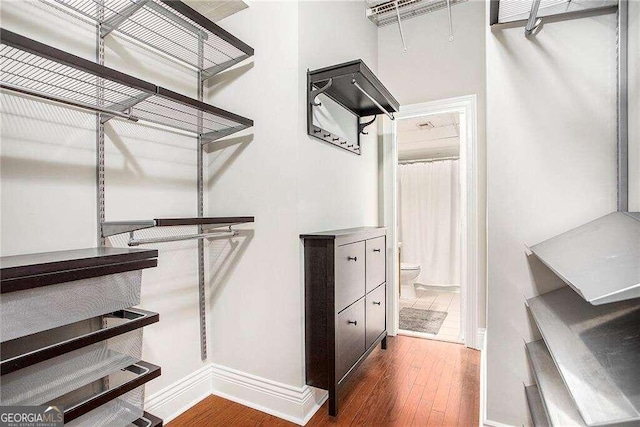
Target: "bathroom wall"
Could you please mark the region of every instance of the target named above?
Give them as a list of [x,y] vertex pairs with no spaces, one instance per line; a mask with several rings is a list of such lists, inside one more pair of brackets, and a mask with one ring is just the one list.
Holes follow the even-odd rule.
[[488,299],[486,417],[490,421],[510,425],[529,425],[523,384],[532,384],[524,343],[540,337],[525,309],[524,300],[563,286],[562,281],[533,257],[527,257],[525,245],[535,244],[615,210],[616,204],[616,14],[610,14],[545,24],[537,36],[525,39],[522,27],[492,30],[487,26],[487,74],[488,210]]
[[452,7],[454,42],[449,41],[447,9],[422,15],[402,22],[403,29],[408,51],[404,54],[397,24],[378,28],[378,45],[379,77],[401,104],[405,105],[474,94],[478,95],[477,102],[478,119],[477,164],[478,175],[477,184],[478,216],[479,277],[478,308],[480,327],[485,327],[486,251],[486,234],[483,226],[486,222],[486,153],[485,120],[486,87],[485,80],[485,2],[472,0]]

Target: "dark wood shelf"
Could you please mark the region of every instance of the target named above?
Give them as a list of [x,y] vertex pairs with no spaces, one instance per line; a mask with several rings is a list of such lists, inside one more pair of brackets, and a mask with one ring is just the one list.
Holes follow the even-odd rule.
[[6,293],[94,277],[153,267],[157,266],[158,251],[149,249],[138,249],[97,247],[75,250],[48,252],[4,257],[0,257],[0,293]]
[[389,112],[397,112],[399,108],[399,103],[366,65],[360,59],[308,72],[308,79],[310,84],[317,88],[323,87],[329,79],[332,79],[332,85],[324,94],[359,117],[375,115],[384,113],[352,83],[353,79],[370,95]]

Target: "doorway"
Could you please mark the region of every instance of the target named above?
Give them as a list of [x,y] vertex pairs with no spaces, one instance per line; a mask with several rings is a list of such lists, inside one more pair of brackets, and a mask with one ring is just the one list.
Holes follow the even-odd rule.
[[[383,169],[382,178],[383,224],[388,227],[387,249],[388,253],[387,279],[390,284],[388,292],[389,335],[402,333],[464,343],[468,347],[480,349],[482,340],[478,326],[478,263],[476,183],[476,121],[476,95],[402,106],[395,120],[384,119],[381,152]],[[459,227],[458,231],[459,259],[456,263],[459,270],[459,283],[434,283],[440,281],[436,276],[418,277],[426,283],[420,283],[415,287],[416,297],[410,308],[424,308],[447,313],[442,323],[449,317],[447,328],[440,337],[435,334],[400,332],[400,311],[410,303],[401,299],[401,258],[410,263],[401,249],[400,208],[399,163],[405,155],[400,155],[398,135],[403,127],[420,124],[424,127],[436,126],[449,119],[450,127],[446,128],[446,132],[457,129],[458,147],[457,156],[452,147],[440,149],[441,155],[433,155],[434,160],[439,156],[442,165],[446,156],[457,162],[459,185]],[[455,330],[454,319],[459,323],[459,331]],[[426,157],[417,160],[431,160]],[[457,339],[452,339],[457,332]],[[443,279],[450,282],[454,279]],[[406,165],[409,159],[404,159]],[[459,315],[451,314],[457,311]]]
[[398,206],[398,248],[400,264],[399,334],[462,343],[460,278],[460,113],[432,114],[399,119],[396,125],[396,137],[398,149],[397,192]]

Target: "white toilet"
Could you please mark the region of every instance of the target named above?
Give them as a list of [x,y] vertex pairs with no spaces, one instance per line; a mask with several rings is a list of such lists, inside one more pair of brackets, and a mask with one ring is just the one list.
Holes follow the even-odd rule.
[[421,269],[420,265],[407,263],[401,263],[401,272],[400,276],[401,284],[401,299],[415,299],[417,298],[415,286],[416,278],[420,275]]

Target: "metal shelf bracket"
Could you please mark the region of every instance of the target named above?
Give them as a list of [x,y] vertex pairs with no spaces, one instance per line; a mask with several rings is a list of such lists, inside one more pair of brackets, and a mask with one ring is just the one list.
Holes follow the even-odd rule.
[[120,26],[120,25],[126,21],[140,9],[146,5],[150,0],[140,0],[136,2],[131,4],[124,9],[120,13],[112,15],[113,16],[106,20],[101,24],[100,33],[100,37],[104,38],[105,37]]
[[370,125],[373,124],[376,119],[377,116],[373,116],[373,117],[370,121],[363,123],[359,123],[359,133],[363,135],[368,135],[368,132],[365,132],[364,129]]
[[332,86],[333,82],[333,78],[329,78],[327,82],[323,87],[316,89],[310,88],[310,97],[311,99],[310,104],[313,106],[322,106],[321,102],[317,102],[316,100],[317,96],[325,92]]

